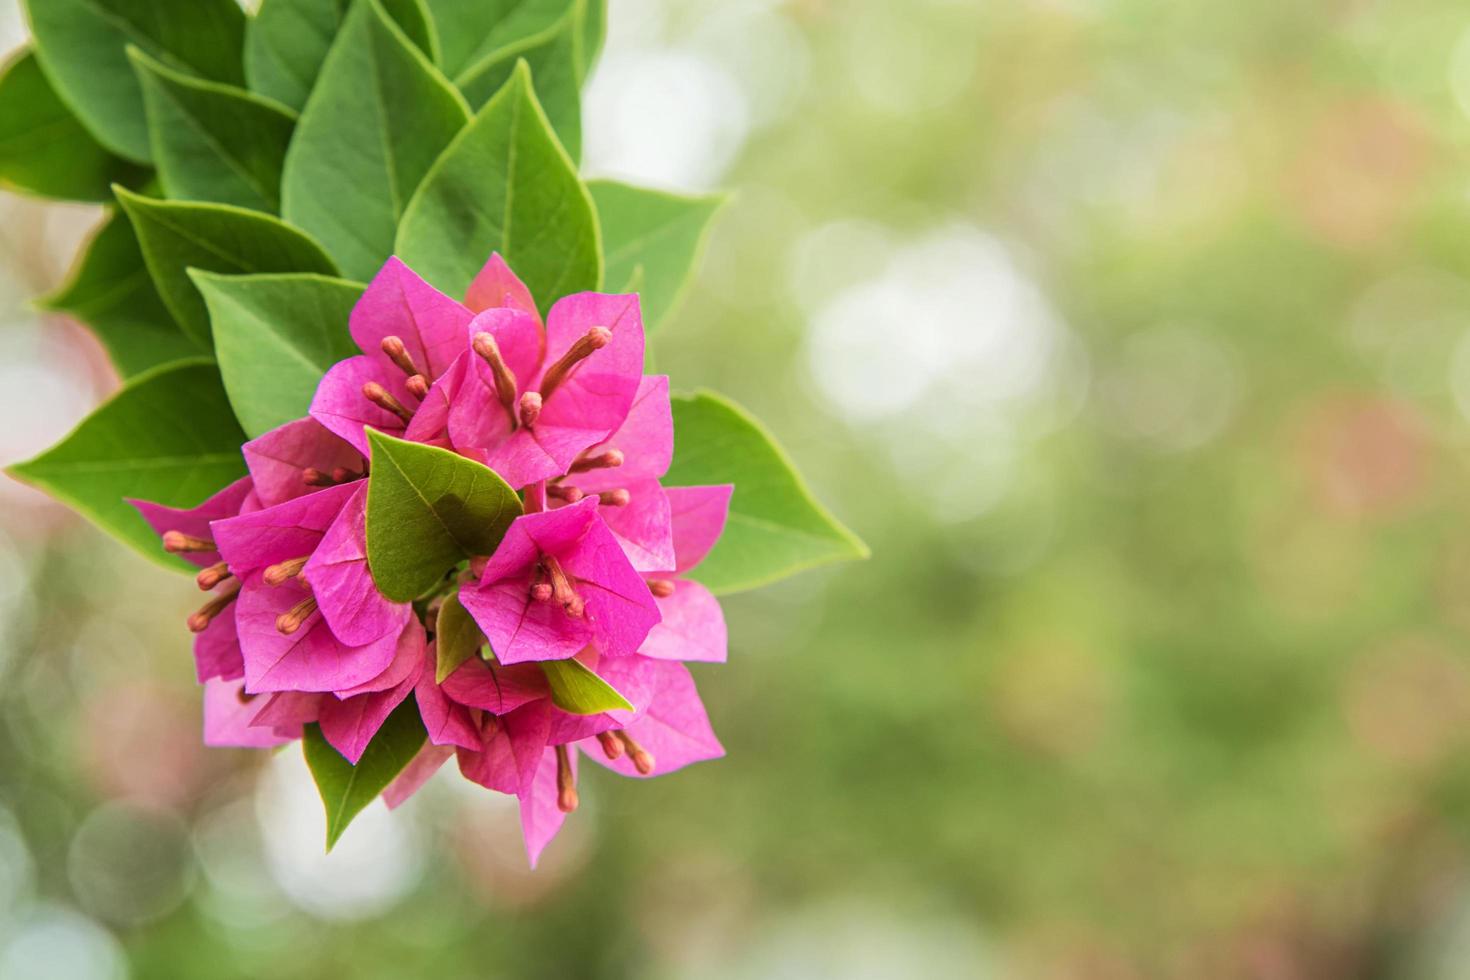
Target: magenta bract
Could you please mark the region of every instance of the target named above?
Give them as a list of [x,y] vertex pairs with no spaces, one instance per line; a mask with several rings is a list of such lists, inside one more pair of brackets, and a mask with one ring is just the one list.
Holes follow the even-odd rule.
[[[383,265],[344,325],[362,353],[333,365],[320,382],[308,414],[242,446],[250,474],[189,511],[133,502],[168,547],[200,567],[199,583],[210,598],[192,618],[198,679],[205,685],[205,740],[209,744],[268,748],[299,737],[311,723],[350,762],[356,765],[393,709],[413,697],[427,734],[423,747],[383,793],[391,807],[410,797],[452,755],[465,778],[519,798],[527,850],[533,865],[577,803],[578,756],[583,754],[623,775],[650,777],[723,754],[683,661],[724,661],[727,635],[718,601],[686,574],[711,549],[724,527],[732,487],[663,487],[675,445],[667,377],[643,375],[644,333],[638,296],[583,293],[558,300],[544,322],[529,291],[499,256],[493,254],[460,302],[437,291],[395,257]],[[490,467],[524,497],[525,509],[496,548],[417,604],[388,601],[377,589],[366,556],[368,428],[452,451]],[[437,683],[433,609],[453,589],[488,641],[486,650]],[[633,706],[587,715],[561,708],[540,663],[575,658]]]

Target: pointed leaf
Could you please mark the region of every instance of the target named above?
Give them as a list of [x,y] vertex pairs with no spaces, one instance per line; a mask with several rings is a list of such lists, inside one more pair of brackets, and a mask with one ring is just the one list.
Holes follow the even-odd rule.
[[410,202],[398,234],[396,254],[421,275],[449,295],[462,295],[491,251],[498,251],[529,287],[543,311],[566,294],[597,288],[601,280],[601,254],[596,218],[589,194],[553,133],[534,94],[529,70],[522,62],[506,84],[444,152]]
[[465,662],[480,653],[486,642],[484,634],[460,601],[457,592],[449,594],[441,604],[436,623],[436,682],[441,684]]
[[520,499],[508,485],[489,468],[444,449],[408,442],[368,429],[371,457],[366,534],[369,566],[379,590],[393,601],[411,601],[442,581],[446,572],[465,557],[491,555],[521,508]]
[[182,563],[165,555],[154,532],[125,498],[140,498],[175,507],[192,507],[246,472],[240,448],[244,438],[230,411],[214,363],[202,358],[162,366],[135,377],[112,398],[80,423],[63,441],[36,458],[9,468],[9,473],[52,494],[154,560],[177,567]]
[[366,288],[361,284],[314,274],[298,273],[228,276],[196,271],[191,275],[209,310],[215,350],[226,392],[246,434],[253,438],[306,414],[320,379],[334,363],[357,354],[346,325],[352,309]]
[[53,295],[37,300],[39,308],[72,316],[89,325],[104,345],[120,375],[127,378],[160,364],[205,354],[205,349],[183,334],[157,294],[131,226],[125,217],[114,211],[109,213],[82,253],[66,284]]
[[0,79],[0,186],[57,199],[102,202],[111,202],[110,184],[119,183],[132,186],[146,179],[147,169],[117,157],[100,145],[56,94],[43,73],[33,52],[27,47],[11,60]]
[[614,710],[633,710],[633,705],[620,693],[590,669],[576,659],[541,661],[539,665],[545,674],[551,689],[553,702],[564,711],[580,715],[592,715]]
[[25,0],[41,66],[59,94],[103,145],[129,159],[145,162],[152,158],[142,92],[125,50],[130,43],[174,68],[237,86],[244,81],[241,53],[246,17],[236,0]]
[[655,328],[677,307],[692,271],[703,250],[712,219],[726,199],[721,195],[690,197],[603,180],[589,182],[588,187],[596,204],[603,237],[606,287],[615,292],[639,292],[647,330]]
[[581,157],[581,91],[583,76],[580,65],[580,48],[584,40],[585,0],[573,0],[562,17],[545,30],[486,56],[455,77],[455,82],[473,108],[480,108],[508,81],[521,58],[528,63],[536,82],[536,94],[562,144],[574,161]]
[[426,740],[426,734],[415,699],[411,695],[391,713],[369,743],[355,766],[349,763],[323,736],[317,723],[306,725],[303,740],[303,751],[324,805],[326,816],[326,844],[328,851],[333,847],[352,820],[384,790],[410,762]]
[[206,81],[175,71],[131,45],[128,50],[142,87],[150,128],[153,157],[162,184],[169,198],[210,201],[271,212],[279,210],[281,169],[296,120],[292,111],[235,86]]
[[186,334],[205,347],[211,343],[206,304],[186,273],[191,268],[229,274],[300,271],[334,275],[338,270],[317,243],[298,230],[267,214],[224,205],[164,201],[143,197],[119,188],[115,191],[135,230],[146,262],[160,296]]
[[734,484],[735,488],[724,533],[709,555],[689,574],[716,592],[731,592],[756,587],[827,562],[868,557],[867,547],[814,499],[785,452],[752,416],[725,398],[707,392],[672,399],[676,440],[674,460],[664,482],[670,486]]
[[468,110],[458,93],[385,13],[375,0],[357,0],[324,62],[318,83],[310,96],[287,157],[283,186],[283,216],[318,238],[349,275],[368,281],[392,253],[395,235],[407,203],[438,156],[469,120]]

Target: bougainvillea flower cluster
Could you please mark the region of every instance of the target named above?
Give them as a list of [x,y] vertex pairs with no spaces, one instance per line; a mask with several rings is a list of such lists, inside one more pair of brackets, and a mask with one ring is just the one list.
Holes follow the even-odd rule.
[[[428,738],[383,794],[396,807],[453,755],[464,778],[518,798],[532,864],[578,802],[576,765],[581,754],[625,776],[650,777],[723,755],[684,661],[723,662],[727,636],[719,602],[686,574],[712,549],[725,524],[732,486],[663,487],[674,439],[668,379],[644,374],[644,333],[638,296],[580,293],[564,297],[542,318],[528,290],[499,256],[493,255],[460,302],[436,290],[395,257],[382,266],[344,325],[362,353],[335,364],[321,381],[308,414],[244,445],[249,474],[188,511],[134,501],[167,550],[200,566],[197,583],[209,596],[190,619],[198,679],[205,685],[205,738],[210,745],[267,748],[300,738],[311,724],[349,763],[356,764],[389,716],[412,699]],[[369,560],[367,521],[372,431],[445,450],[488,467],[519,495],[523,507],[491,554],[468,556],[439,586],[410,601],[391,600],[377,587]],[[570,661],[620,696],[623,706],[587,713],[559,705],[547,668]],[[438,615],[445,602],[459,602],[480,632],[479,652],[438,677]]]

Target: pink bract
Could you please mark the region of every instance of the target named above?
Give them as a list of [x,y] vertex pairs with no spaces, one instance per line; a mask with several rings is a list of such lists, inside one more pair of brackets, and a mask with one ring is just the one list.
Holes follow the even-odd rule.
[[[510,665],[528,661],[567,659],[591,643],[608,656],[633,654],[660,617],[648,588],[597,513],[597,501],[589,498],[574,506],[521,516],[514,522],[477,582],[468,584],[460,590],[460,600],[482,628],[500,663]],[[540,578],[555,579],[546,571],[550,562],[558,563],[565,576],[577,580],[573,591],[582,604],[581,612],[574,612],[558,597],[539,599],[534,595]]]
[[[638,296],[583,293],[560,298],[543,320],[533,295],[500,257],[492,254],[461,302],[441,293],[395,257],[383,265],[344,324],[361,353],[337,363],[322,378],[307,415],[247,442],[241,449],[250,474],[188,510],[135,500],[133,504],[168,546],[198,567],[207,602],[194,617],[196,673],[204,687],[206,743],[267,749],[301,737],[310,724],[351,764],[358,764],[391,713],[411,702],[425,726],[422,746],[382,794],[391,807],[403,803],[454,755],[463,778],[518,797],[527,852],[533,867],[576,803],[579,754],[624,775],[650,777],[723,754],[684,661],[724,661],[727,643],[724,618],[714,594],[687,575],[715,545],[727,518],[732,487],[663,487],[675,446],[668,378],[643,375],[644,333]],[[491,555],[480,556],[416,604],[389,601],[375,587],[367,549],[368,429],[447,449],[488,466],[523,495],[525,508]],[[632,707],[589,714],[571,713],[558,702],[541,664],[572,658],[596,674]],[[453,588],[489,644],[438,683],[434,610]]]

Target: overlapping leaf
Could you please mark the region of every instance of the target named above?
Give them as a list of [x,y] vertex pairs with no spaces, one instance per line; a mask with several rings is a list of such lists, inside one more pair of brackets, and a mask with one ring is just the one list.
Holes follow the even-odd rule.
[[[437,26],[441,52],[441,64],[446,73],[456,79],[478,64],[533,37],[543,34],[565,17],[575,0],[435,0],[424,0]],[[606,21],[606,0],[587,0],[581,21],[583,36],[578,48],[578,73],[585,77],[602,44]]]
[[244,431],[252,438],[306,414],[319,381],[331,365],[356,353],[346,326],[352,309],[365,288],[360,284],[315,274],[297,273],[230,276],[196,271],[191,275],[208,308],[216,355],[226,391]]
[[302,271],[334,276],[338,270],[320,246],[303,232],[269,215],[232,206],[155,200],[117,188],[117,197],[131,221],[158,293],[187,335],[206,348],[212,342],[205,303],[187,273],[190,268],[229,274]]
[[[249,23],[244,54],[244,67],[250,89],[299,111],[306,104],[323,62],[341,26],[351,0],[263,0],[259,12]],[[431,54],[436,48],[433,28],[421,0],[385,0],[384,7],[404,31],[423,52]]]
[[286,159],[283,193],[283,217],[320,240],[347,275],[367,281],[392,253],[397,227],[411,196],[435,160],[470,118],[462,98],[374,0],[356,0],[323,64],[321,75],[306,105]]
[[481,110],[435,164],[410,203],[398,233],[396,254],[426,279],[451,295],[462,294],[489,253],[498,251],[521,276],[544,309],[562,295],[597,288],[601,280],[600,238],[591,198],[554,134],[535,96],[529,69],[521,62],[500,92]]
[[455,82],[473,107],[481,107],[508,81],[518,62],[524,58],[530,68],[536,83],[536,94],[559,139],[573,160],[579,160],[581,153],[581,89],[583,81],[581,51],[587,7],[585,0],[572,0],[562,16],[545,29],[491,53],[468,67],[455,78]]
[[205,78],[236,85],[244,84],[242,57],[245,16],[236,0],[25,0],[41,66],[59,94],[103,145],[126,158],[145,162],[151,160],[151,147],[141,87],[125,52],[129,43],[175,68]]
[[57,95],[29,47],[13,58],[0,77],[0,185],[42,196],[70,200],[108,202],[112,198],[110,187],[114,182],[134,187],[146,178],[148,169],[121,159],[102,147]]
[[207,201],[272,212],[279,211],[281,172],[296,116],[286,108],[235,86],[205,81],[173,70],[134,47],[128,49],[142,87],[152,141],[153,159],[168,198]]

